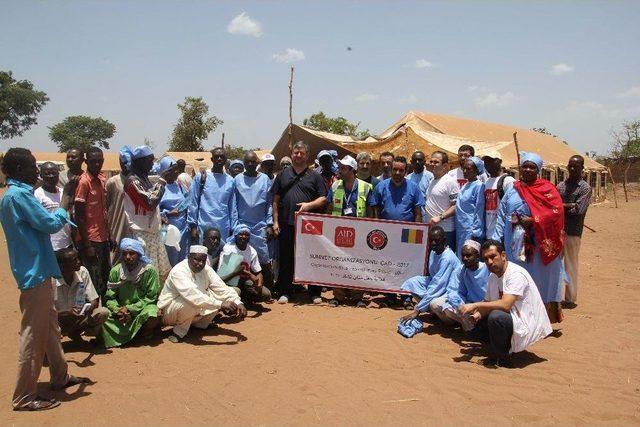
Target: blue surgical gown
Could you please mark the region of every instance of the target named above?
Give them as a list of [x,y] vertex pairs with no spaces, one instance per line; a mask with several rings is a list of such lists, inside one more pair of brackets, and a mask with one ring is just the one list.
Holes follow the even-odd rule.
[[458,258],[461,258],[461,252],[465,240],[474,240],[482,243],[485,236],[485,201],[484,194],[485,184],[478,179],[472,182],[467,182],[461,189],[457,196],[455,216],[456,245]]
[[205,230],[212,227],[217,228],[220,232],[222,240],[226,241],[231,236],[233,224],[237,221],[237,215],[235,199],[234,180],[231,176],[225,173],[213,173],[207,170],[205,184],[200,198],[201,175],[199,172],[192,181],[187,221],[190,227],[194,225],[198,226],[200,242],[201,241]]
[[440,297],[446,294],[448,283],[452,274],[460,264],[460,262],[453,251],[447,247],[441,254],[437,254],[434,250],[430,252],[428,265],[429,271],[429,276],[415,276],[402,283],[401,290],[409,291],[414,295],[421,299],[415,307],[419,312],[425,312],[429,309],[429,305],[433,299]]
[[[175,226],[181,232],[180,247],[180,251],[176,251],[173,247],[166,247],[168,256],[171,266],[174,266],[181,261],[186,258],[189,246],[189,231],[187,225],[187,217],[189,200],[188,197],[189,193],[185,192],[177,182],[165,184],[165,191],[159,204],[160,213],[162,217],[166,218],[169,224]],[[167,215],[174,210],[178,210],[178,215]]]
[[452,274],[447,289],[447,300],[443,306],[444,309],[456,311],[460,305],[470,303],[478,302],[484,299],[488,282],[489,271],[485,264],[480,261],[478,269],[474,270],[470,270],[461,264]]
[[[514,238],[514,228],[511,222],[511,217],[515,213],[522,215],[531,216],[531,212],[527,204],[520,196],[515,187],[510,187],[500,202],[495,230],[492,239],[504,242],[506,252],[508,260],[514,262],[527,270],[532,277],[538,288],[543,302],[562,302],[562,270],[561,257],[559,256],[546,266],[543,264],[539,249],[536,244],[533,259],[529,262],[520,260],[517,256],[519,249]],[[535,233],[531,228],[530,233]],[[535,243],[535,235],[533,237]]]
[[272,207],[271,181],[265,174],[261,173],[254,177],[248,176],[243,173],[238,175],[234,178],[235,184],[235,197],[237,216],[237,220],[234,227],[239,224],[243,224],[249,227],[251,233],[250,244],[258,253],[259,263],[264,264],[270,262],[271,258],[266,236],[266,227],[273,224]]

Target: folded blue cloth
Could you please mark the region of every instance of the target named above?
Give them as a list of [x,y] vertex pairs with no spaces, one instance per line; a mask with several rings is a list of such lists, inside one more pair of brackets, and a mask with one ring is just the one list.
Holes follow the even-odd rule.
[[423,322],[418,319],[414,319],[407,322],[400,321],[398,325],[398,333],[407,338],[411,338],[416,334],[422,332],[423,328]]

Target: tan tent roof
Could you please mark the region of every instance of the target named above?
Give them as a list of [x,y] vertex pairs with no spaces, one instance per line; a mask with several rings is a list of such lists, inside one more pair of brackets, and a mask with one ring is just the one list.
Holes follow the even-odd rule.
[[[565,166],[570,156],[581,153],[562,142],[559,138],[526,129],[516,127],[428,113],[410,111],[379,135],[362,140],[348,136],[338,135],[314,130],[301,126],[293,125],[293,141],[303,140],[311,146],[310,158],[315,158],[318,152],[324,149],[336,149],[340,157],[347,154],[353,155],[366,150],[376,157],[382,152],[387,151],[408,157],[416,150],[421,150],[428,154],[439,149],[445,151],[451,156],[451,164],[456,162],[458,146],[465,144],[472,145],[480,156],[490,151],[497,150],[503,155],[503,166],[510,168],[517,166],[516,154],[513,142],[513,132],[517,132],[520,151],[536,152],[542,156],[548,167]],[[288,128],[286,128],[272,152],[277,159],[289,154],[289,145]],[[604,170],[604,166],[589,158],[585,158],[585,169]]]

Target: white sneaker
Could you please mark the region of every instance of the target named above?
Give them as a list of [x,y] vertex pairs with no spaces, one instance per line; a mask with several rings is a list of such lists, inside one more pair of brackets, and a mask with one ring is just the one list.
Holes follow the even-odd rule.
[[312,298],[313,305],[314,304],[321,304],[322,302],[322,298],[319,296]]
[[289,301],[289,299],[287,295],[281,295],[277,302],[280,304],[287,304]]

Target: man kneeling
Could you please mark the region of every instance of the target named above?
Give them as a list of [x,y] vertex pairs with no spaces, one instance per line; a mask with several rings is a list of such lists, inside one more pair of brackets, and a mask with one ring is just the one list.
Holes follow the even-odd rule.
[[74,341],[82,341],[81,335],[95,337],[99,334],[103,324],[109,316],[109,310],[99,305],[99,297],[94,287],[87,269],[82,265],[77,251],[72,247],[56,250],[56,258],[61,271],[62,278],[55,279],[54,296],[54,301],[58,315],[58,320],[62,335],[70,337]]
[[207,247],[198,245],[192,245],[188,258],[173,267],[160,294],[158,306],[162,311],[162,321],[164,325],[173,326],[173,334],[167,339],[175,343],[186,336],[191,325],[201,329],[206,329],[211,325],[215,315],[220,311],[229,316],[245,317],[247,312],[236,291],[225,284],[207,263]]
[[489,342],[493,355],[486,361],[491,365],[510,366],[512,353],[520,352],[550,334],[552,329],[546,310],[536,285],[528,272],[517,264],[508,261],[503,244],[494,240],[487,240],[482,247],[483,257],[490,272],[485,301],[462,305],[459,310],[461,314],[471,316],[478,323],[471,333],[481,340]]

